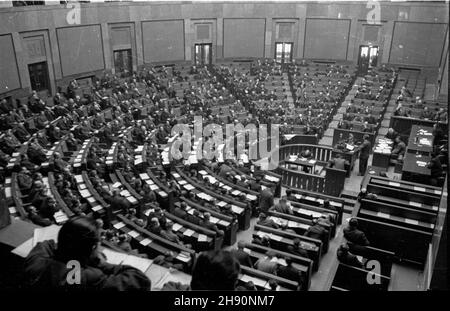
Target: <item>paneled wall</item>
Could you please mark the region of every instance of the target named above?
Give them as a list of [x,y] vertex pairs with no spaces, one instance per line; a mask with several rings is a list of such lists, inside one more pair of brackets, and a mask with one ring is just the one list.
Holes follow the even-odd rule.
[[264,57],[265,23],[265,19],[261,18],[247,19],[249,18],[226,18],[224,21],[224,52],[223,54],[225,58],[236,57]]
[[17,89],[21,87],[16,60],[15,57],[15,52],[11,35],[0,35],[0,53],[1,57],[0,66],[0,71],[1,75],[0,82],[0,93],[3,93]]
[[343,19],[307,18],[306,23],[304,57],[314,59],[346,60],[348,51],[348,45],[351,21],[350,19]]
[[408,22],[399,21],[394,23],[394,29],[392,41],[390,57],[389,61],[398,64],[417,65],[424,66],[439,67],[447,30],[447,24]]
[[[81,4],[79,10],[59,4],[34,7],[0,8],[0,51],[2,55],[0,66],[2,77],[0,84],[0,94],[10,94],[16,89],[30,92],[30,80],[27,66],[41,57],[47,61],[51,83],[51,93],[55,92],[55,85],[64,85],[70,79],[86,76],[106,70],[114,71],[114,50],[132,49],[133,70],[145,64],[193,60],[195,43],[212,43],[212,60],[233,57],[275,57],[275,42],[293,42],[292,56],[296,58],[330,59],[357,62],[360,44],[379,45],[379,62],[402,65],[431,66],[443,71],[449,44],[443,45],[443,37],[448,36],[448,4],[441,2],[380,2],[380,14],[375,22],[369,18],[373,12],[365,3],[345,2],[333,3],[304,1],[296,3],[269,2],[213,3],[139,3],[123,2]],[[42,38],[36,41],[28,38],[34,36]]]
[[102,38],[100,25],[91,25],[87,26],[83,26],[59,28],[56,30],[63,77],[88,72],[104,69],[105,68]]
[[142,42],[144,53],[144,63],[174,61],[184,60],[184,20],[169,20],[167,21],[148,21],[142,23],[143,43]]

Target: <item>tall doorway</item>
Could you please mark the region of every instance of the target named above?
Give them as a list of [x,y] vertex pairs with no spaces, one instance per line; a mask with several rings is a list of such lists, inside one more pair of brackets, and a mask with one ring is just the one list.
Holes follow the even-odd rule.
[[358,65],[359,73],[365,75],[370,68],[375,67],[377,66],[378,60],[379,47],[375,46],[361,45],[359,50]]
[[292,60],[293,43],[288,43],[284,42],[282,43],[275,43],[275,58],[277,62],[284,63],[290,63]]
[[118,73],[122,73],[126,71],[130,74],[132,73],[132,56],[131,49],[126,49],[122,50],[118,50],[114,51],[114,62],[115,72]]
[[198,65],[210,65],[212,62],[212,44],[208,43],[210,44],[195,44],[195,64]]
[[46,61],[42,62],[41,62],[30,64],[28,65],[28,69],[30,78],[31,86],[32,90],[34,90],[38,92],[47,91],[50,93],[50,83],[48,70],[48,66]]

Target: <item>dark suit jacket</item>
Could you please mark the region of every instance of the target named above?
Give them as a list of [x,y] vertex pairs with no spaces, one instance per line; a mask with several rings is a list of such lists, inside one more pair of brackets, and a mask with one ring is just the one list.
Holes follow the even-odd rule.
[[260,208],[263,212],[267,212],[268,211],[270,207],[272,207],[274,203],[274,199],[272,193],[266,189],[262,191],[260,197],[260,202],[259,206]]
[[288,252],[289,252],[297,256],[303,257],[305,258],[309,258],[308,253],[305,249],[299,248],[293,248],[295,247],[291,245],[289,246],[288,247]]
[[187,212],[182,209],[178,207],[176,209],[175,207],[173,214],[178,217],[184,219],[186,219],[188,214],[187,213]]
[[300,271],[295,268],[291,266],[284,266],[280,265],[277,272],[277,276],[290,280],[297,282],[301,281],[300,280]]
[[346,239],[350,242],[356,244],[356,245],[367,246],[370,244],[368,240],[363,232],[357,229],[353,229],[353,231],[350,227],[346,227],[343,231],[345,239]]
[[68,269],[65,262],[58,260],[56,253],[56,245],[54,241],[45,241],[37,244],[31,251],[25,260],[25,267],[24,274],[26,287],[42,290],[68,290],[72,289],[77,290],[113,290],[117,291],[132,290],[150,290],[151,281],[139,270],[126,265],[113,265],[106,263],[91,263],[81,266],[81,285],[71,285],[67,284],[67,277]]
[[233,252],[232,253],[239,262],[240,264],[245,266],[252,267],[253,265],[250,256],[245,251],[237,249],[238,250],[233,250]]

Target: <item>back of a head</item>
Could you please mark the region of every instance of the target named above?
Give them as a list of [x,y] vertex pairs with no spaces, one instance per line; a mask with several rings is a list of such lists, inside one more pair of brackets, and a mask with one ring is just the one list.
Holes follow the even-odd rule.
[[191,288],[194,290],[234,290],[236,285],[238,276],[240,272],[240,267],[239,263],[230,252],[218,250],[220,251],[209,251],[200,253],[195,263],[193,270],[191,282]]
[[58,235],[58,247],[57,252],[60,259],[64,261],[74,260],[78,260],[81,262],[86,262],[99,242],[100,240],[98,231],[95,220],[84,216],[78,216],[68,220],[61,228]]
[[349,223],[350,227],[355,228],[359,227],[358,226],[358,220],[355,218],[351,218],[349,221]]

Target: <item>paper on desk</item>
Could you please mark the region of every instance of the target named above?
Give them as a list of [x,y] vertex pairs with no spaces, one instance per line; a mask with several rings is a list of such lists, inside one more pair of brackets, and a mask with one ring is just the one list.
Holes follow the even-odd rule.
[[112,186],[112,188],[118,188],[122,186],[123,185],[119,182],[115,182]]
[[198,242],[206,242],[207,240],[207,236],[203,234],[199,234],[198,237]]
[[192,231],[194,230],[188,229],[186,230],[185,230],[183,234],[186,236],[190,237],[191,236],[196,232]]
[[182,228],[182,225],[178,224],[179,223],[174,223],[172,228],[175,232]]
[[107,248],[103,248],[102,252],[106,257],[106,262],[111,264],[118,265],[122,263],[128,255],[127,254],[114,251]]
[[137,256],[129,255],[123,260],[122,265],[127,265],[135,268],[145,273],[152,264],[153,261],[149,259],[139,257]]
[[150,184],[152,185],[149,185],[149,187],[151,190],[155,190],[160,188],[156,185],[154,184]]
[[12,253],[24,258],[26,258],[32,249],[33,247],[33,238],[30,238],[11,251]]
[[57,242],[58,233],[61,228],[61,226],[55,225],[51,225],[51,226],[40,228],[35,228],[33,238],[33,242],[32,246],[34,247],[39,242],[41,242],[47,240],[53,240]]

